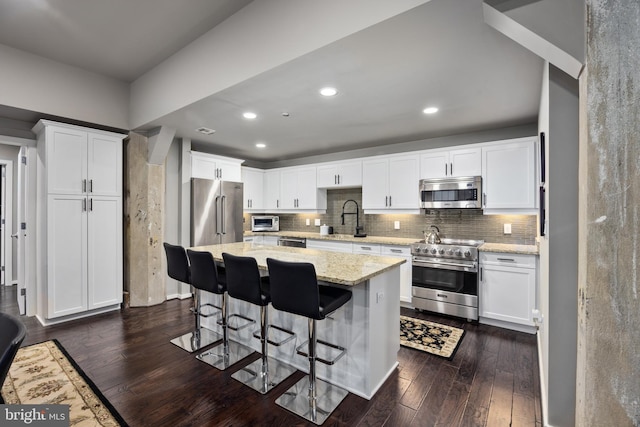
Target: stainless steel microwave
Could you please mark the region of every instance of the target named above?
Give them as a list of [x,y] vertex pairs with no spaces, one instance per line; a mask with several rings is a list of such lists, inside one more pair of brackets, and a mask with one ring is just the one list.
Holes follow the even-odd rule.
[[472,177],[438,178],[420,180],[419,184],[420,200],[420,207],[424,209],[481,209],[483,196],[482,189],[482,179],[479,175]]
[[251,216],[251,231],[279,231],[279,216]]

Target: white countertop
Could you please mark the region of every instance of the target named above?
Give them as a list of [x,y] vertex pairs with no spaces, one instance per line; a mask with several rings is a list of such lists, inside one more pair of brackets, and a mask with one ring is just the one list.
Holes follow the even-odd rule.
[[308,262],[314,265],[318,279],[322,281],[350,286],[354,286],[395,267],[399,266],[406,261],[401,258],[372,255],[364,255],[325,251],[312,249],[263,245],[239,242],[235,243],[194,247],[193,250],[206,251],[211,253],[216,261],[223,262],[222,253],[227,253],[238,256],[247,256],[255,258],[261,270],[267,270],[267,257],[284,261],[295,262]]

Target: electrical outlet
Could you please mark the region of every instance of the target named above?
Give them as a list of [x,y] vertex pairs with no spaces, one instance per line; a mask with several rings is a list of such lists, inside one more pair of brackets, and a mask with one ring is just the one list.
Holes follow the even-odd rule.
[[512,233],[511,224],[503,224],[503,230],[504,234],[510,234]]
[[306,225],[309,226],[310,226],[310,220],[308,217],[306,220]]
[[314,225],[317,226],[321,226],[321,220],[319,219],[315,219],[314,221]]
[[399,230],[400,228],[400,221],[394,221],[394,228],[395,230]]

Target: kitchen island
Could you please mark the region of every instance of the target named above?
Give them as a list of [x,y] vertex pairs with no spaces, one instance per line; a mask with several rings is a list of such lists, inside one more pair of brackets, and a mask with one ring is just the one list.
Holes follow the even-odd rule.
[[[262,273],[267,274],[266,258],[272,258],[292,262],[309,262],[314,264],[318,278],[324,284],[346,288],[352,291],[353,295],[351,300],[325,320],[318,322],[317,329],[318,338],[347,348],[347,354],[331,366],[317,363],[317,376],[369,400],[397,366],[397,353],[400,347],[399,340],[400,308],[399,297],[400,265],[406,261],[399,258],[339,253],[303,248],[263,246],[250,243],[232,243],[197,247],[191,249],[211,252],[216,262],[223,263],[222,253],[255,258]],[[280,347],[269,346],[270,356],[294,366],[301,371],[308,372],[308,362],[305,357],[297,355],[295,348],[306,340],[308,335],[306,318],[279,311],[269,306],[270,323],[293,331],[297,338]],[[259,325],[259,307],[231,298],[229,314],[238,313],[256,320],[256,326],[230,332],[230,338],[260,352],[260,341],[252,336]],[[214,317],[203,318],[202,326],[221,332]],[[218,295],[203,293],[202,303],[212,302],[218,306],[221,301]],[[331,353],[321,353],[325,349],[320,345],[317,355],[331,358]],[[279,332],[272,329],[271,334]],[[276,336],[276,341],[283,337]]]

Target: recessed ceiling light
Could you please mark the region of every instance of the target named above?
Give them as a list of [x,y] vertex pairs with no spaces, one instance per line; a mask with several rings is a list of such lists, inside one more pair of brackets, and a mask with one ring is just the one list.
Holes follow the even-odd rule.
[[266,144],[264,143],[257,143],[254,145],[258,148],[265,148],[266,146]]
[[243,117],[247,119],[255,119],[257,116],[258,115],[252,112],[245,112],[244,114],[243,112]]
[[215,131],[215,130],[205,127],[200,127],[195,130],[198,132],[206,135],[210,135],[216,132]]
[[325,87],[320,90],[320,94],[327,97],[334,96],[338,93],[337,89],[336,89],[332,87]]
[[436,107],[427,107],[429,108],[425,108],[423,111],[424,114],[433,114],[437,112],[438,112],[439,109]]

